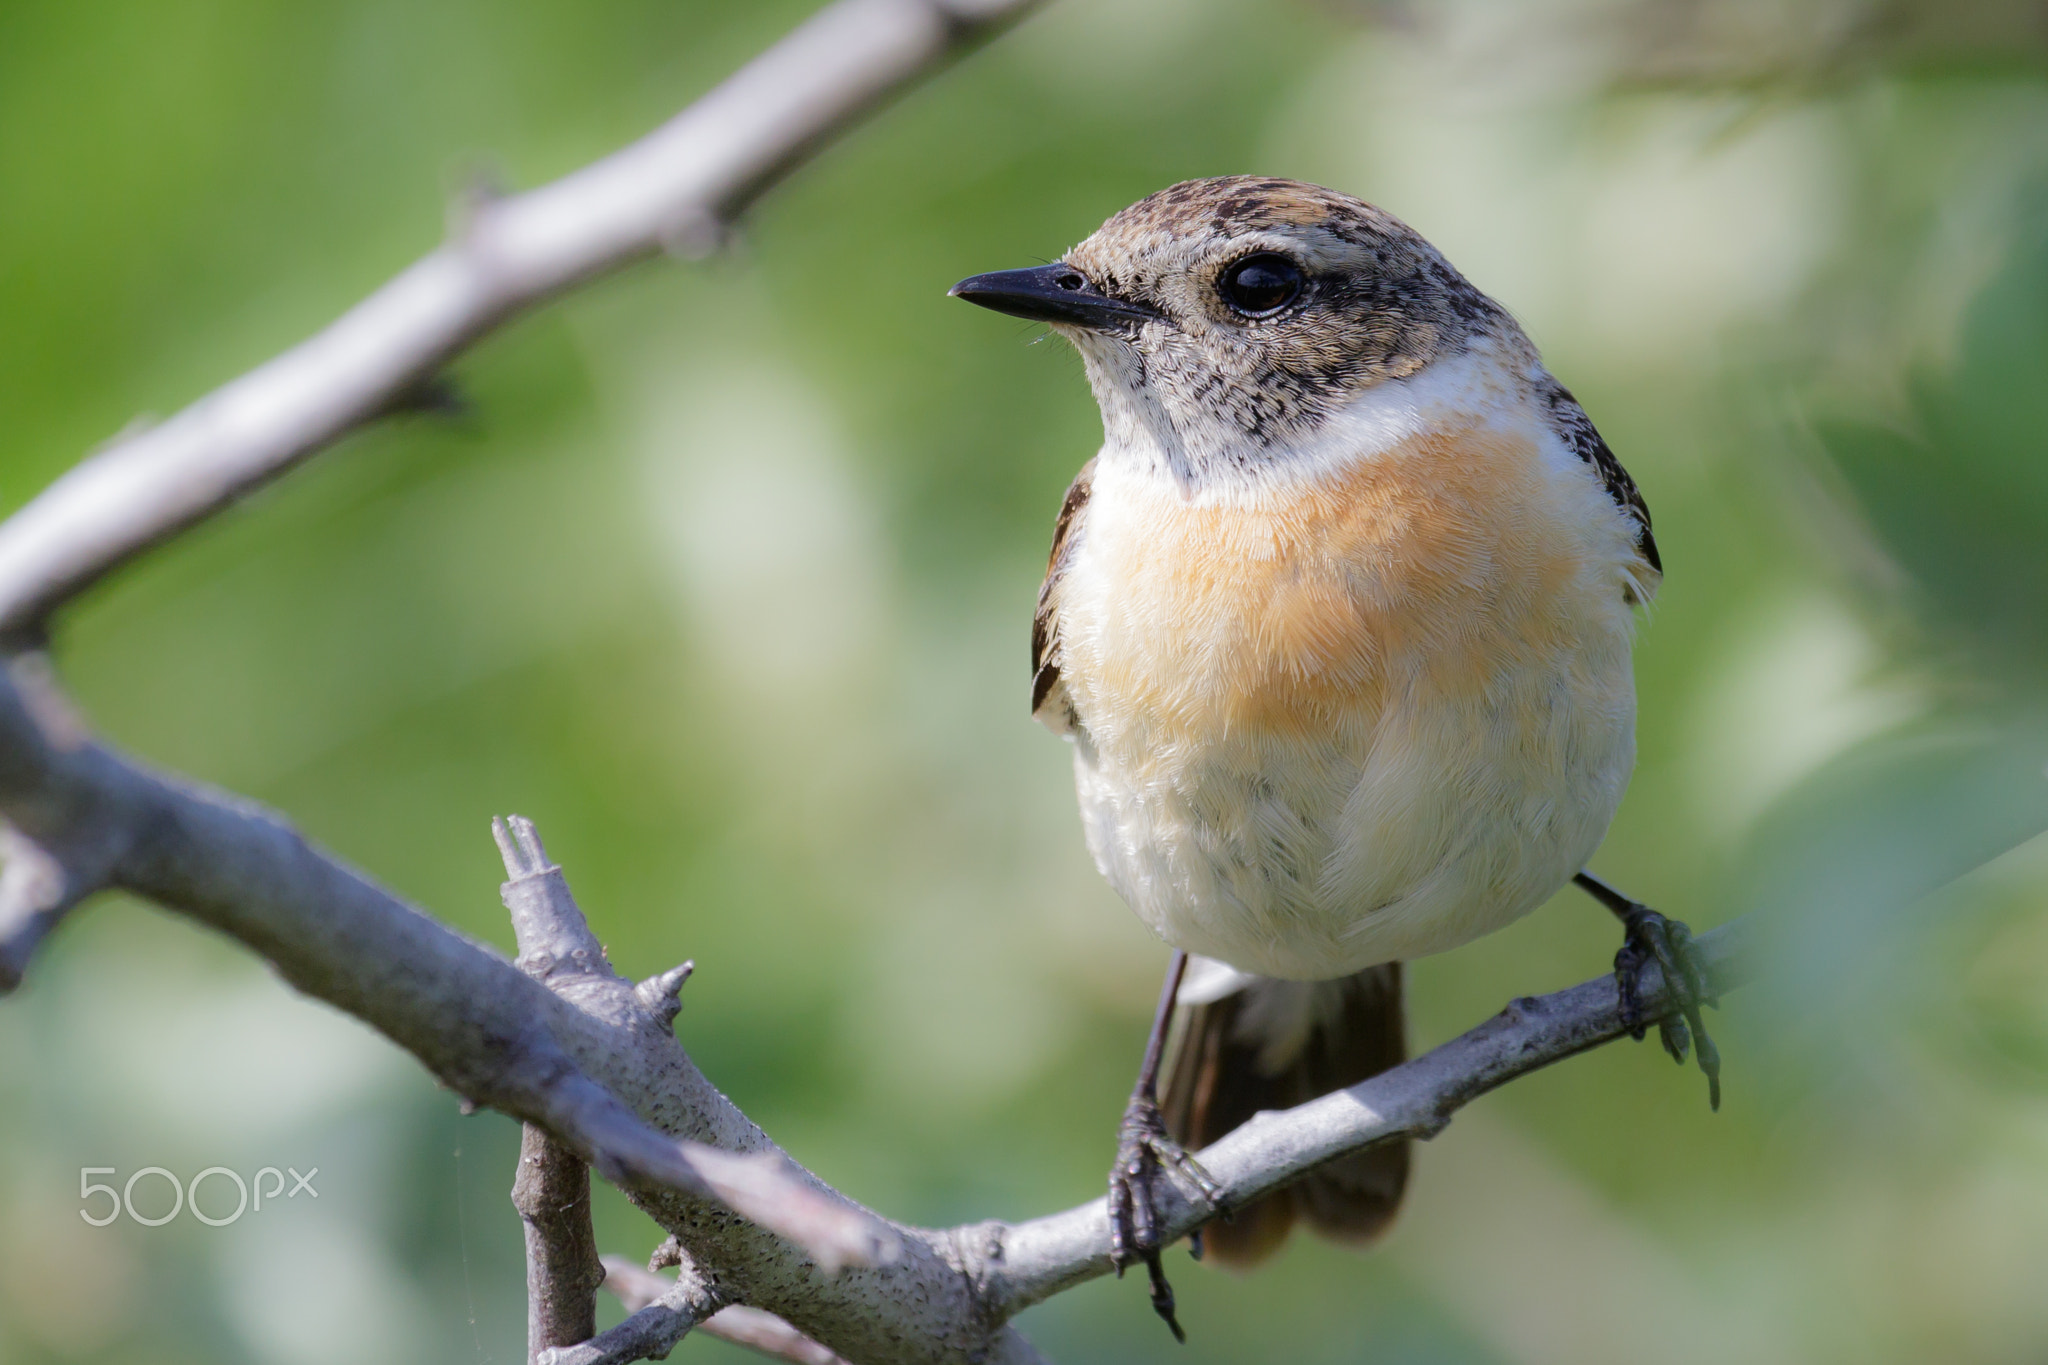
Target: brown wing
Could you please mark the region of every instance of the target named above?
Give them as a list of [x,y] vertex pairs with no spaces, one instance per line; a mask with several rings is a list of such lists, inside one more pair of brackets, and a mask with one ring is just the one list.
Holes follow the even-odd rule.
[[1661,560],[1651,526],[1651,514],[1640,491],[1570,391],[1551,379],[1542,394],[1553,430],[1583,460],[1592,466],[1611,498],[1638,523],[1637,542],[1650,566],[1662,574]]
[[1060,683],[1058,621],[1053,602],[1054,591],[1069,562],[1080,535],[1084,514],[1092,489],[1094,462],[1092,458],[1080,471],[1067,491],[1057,520],[1049,558],[1047,574],[1039,592],[1032,630],[1032,714],[1062,733],[1072,724],[1071,715],[1047,713],[1045,707]]
[[[1400,1063],[1406,1057],[1401,965],[1382,965],[1339,980],[1311,984],[1261,979],[1213,1003],[1181,1008],[1176,1024],[1177,1041],[1162,1093],[1162,1110],[1172,1134],[1192,1150],[1213,1142],[1263,1110],[1291,1107],[1365,1079]],[[1204,1233],[1207,1250],[1224,1264],[1248,1269],[1280,1247],[1298,1217],[1327,1238],[1360,1243],[1384,1231],[1399,1206],[1409,1170],[1408,1142],[1387,1143],[1326,1164],[1292,1185],[1234,1211],[1230,1220],[1211,1223]]]

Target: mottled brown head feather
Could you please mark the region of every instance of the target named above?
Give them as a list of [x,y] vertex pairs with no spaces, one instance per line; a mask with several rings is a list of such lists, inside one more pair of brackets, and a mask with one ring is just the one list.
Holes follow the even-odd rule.
[[[1228,177],[1178,183],[1119,212],[1063,258],[1103,294],[1156,310],[1164,325],[1133,326],[1117,334],[1066,329],[1085,357],[1107,421],[1133,423],[1189,478],[1217,460],[1240,463],[1313,431],[1323,417],[1371,385],[1414,374],[1432,360],[1513,323],[1419,235],[1385,211],[1341,193],[1301,182],[1261,177]],[[1298,299],[1271,317],[1250,317],[1231,307],[1218,285],[1230,266],[1261,252],[1281,255],[1300,266],[1307,278]]]

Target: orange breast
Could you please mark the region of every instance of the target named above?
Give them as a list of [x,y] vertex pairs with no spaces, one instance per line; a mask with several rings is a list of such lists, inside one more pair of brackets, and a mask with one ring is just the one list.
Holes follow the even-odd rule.
[[1373,721],[1390,701],[1417,691],[1441,698],[1483,693],[1501,672],[1574,647],[1591,611],[1606,619],[1628,614],[1607,566],[1613,539],[1589,482],[1559,477],[1529,439],[1492,430],[1416,438],[1332,476],[1228,503],[1190,502],[1159,482],[1100,472],[1079,559],[1059,589],[1064,675],[1088,726],[1141,721],[1149,744],[1210,740],[1228,732],[1320,736]]

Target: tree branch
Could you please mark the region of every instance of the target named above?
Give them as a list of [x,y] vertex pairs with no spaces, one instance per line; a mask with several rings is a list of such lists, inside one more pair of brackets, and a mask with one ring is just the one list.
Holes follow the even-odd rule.
[[[798,1365],[849,1365],[841,1356],[804,1336],[781,1319],[762,1310],[736,1304],[723,1307],[696,1325],[697,1332],[739,1345],[770,1358]],[[604,1284],[632,1314],[665,1300],[676,1284],[620,1256],[601,1257],[605,1277]]]
[[[838,0],[659,129],[607,158],[523,195],[465,202],[450,240],[306,342],[216,390],[161,424],[137,426],[76,466],[0,525],[0,645],[38,667],[49,614],[130,559],[225,508],[349,431],[432,391],[439,368],[491,330],[578,285],[664,249],[700,253],[756,198],[834,135],[1030,10],[1039,0]],[[0,992],[16,987],[36,946],[79,901],[105,885],[123,825],[77,810],[68,821],[43,821],[43,839],[0,829]],[[17,673],[24,699],[41,710],[68,713],[68,704],[46,678]]]
[[[74,905],[109,885],[112,865],[125,853],[126,829],[118,813],[94,807],[86,798],[55,806],[47,796],[26,825],[0,823],[0,995],[17,988],[36,948]],[[87,742],[86,724],[57,687],[45,656],[29,653],[10,662],[20,701],[52,744],[67,750]]]
[[[553,1140],[541,1126],[523,1125],[521,1152],[511,1198],[523,1224],[527,1267],[528,1365],[538,1365],[550,1348],[583,1343],[596,1334],[596,1291],[605,1281],[605,1269],[599,1260],[591,1217],[588,1165]],[[592,945],[575,932],[581,915],[572,920],[556,904],[556,881],[544,875],[550,865],[532,822],[515,818],[511,824],[494,818],[493,829],[510,880],[504,885],[504,900],[512,914],[520,953],[514,964],[544,984],[565,962],[588,971]]]
[[824,141],[1029,9],[1037,0],[838,0],[656,131],[599,161],[523,195],[467,203],[448,242],[407,269],[317,335],[153,426],[123,436],[70,471],[0,527],[0,637],[34,642],[50,612],[117,566],[220,510],[356,427],[403,405],[458,353],[513,317],[588,281],[664,250],[701,255],[719,242],[734,218]]
[[[1005,1323],[1023,1308],[1111,1269],[1105,1201],[1013,1226],[992,1222],[941,1230],[885,1226],[793,1164],[700,1074],[672,1035],[666,988],[637,988],[615,974],[537,838],[508,840],[518,872],[505,886],[524,962],[546,985],[436,923],[311,847],[272,815],[146,772],[72,731],[46,733],[10,675],[0,679],[0,813],[38,843],[63,832],[78,811],[106,825],[102,838],[124,850],[109,879],[235,937],[269,959],[291,983],[372,1023],[463,1094],[544,1127],[604,1171],[676,1238],[724,1300],[764,1308],[849,1359],[867,1362],[1022,1362],[1038,1357]],[[1244,1204],[1329,1159],[1391,1137],[1433,1135],[1458,1107],[1510,1079],[1625,1034],[1614,981],[1609,974],[1550,997],[1518,1000],[1497,1018],[1386,1074],[1286,1112],[1263,1114],[1200,1154],[1232,1204]],[[1735,984],[1739,939],[1733,926],[1700,937],[1717,993]],[[1168,1239],[1185,1235],[1211,1212],[1177,1192],[1160,1211]],[[1643,1011],[1656,1018],[1667,1004],[1663,979],[1652,967],[1643,973]],[[873,1263],[831,1274],[824,1263],[849,1252]],[[763,1232],[761,1225],[784,1228],[811,1250]],[[670,1141],[714,1142],[723,1153]]]
[[[585,1016],[561,999],[557,977],[594,974],[588,954],[556,964],[545,987],[313,847],[276,815],[141,769],[85,738],[68,712],[26,702],[23,692],[43,686],[41,668],[15,661],[0,680],[0,815],[37,848],[84,846],[104,852],[101,880],[186,912],[263,953],[294,986],[360,1016],[420,1058],[446,1085],[475,1101],[544,1127],[618,1183],[660,1186],[720,1204],[794,1238],[828,1267],[886,1257],[891,1235],[870,1217],[767,1158],[742,1157],[696,1143],[678,1144],[646,1124],[581,1067],[571,1050],[601,1053],[606,1046],[578,1033]],[[559,869],[545,868],[519,882],[560,883]],[[26,949],[0,941],[0,960],[21,960]],[[39,937],[42,925],[32,918],[17,923],[23,938]]]
[[523,1125],[520,1159],[511,1198],[522,1220],[526,1249],[528,1300],[528,1360],[537,1365],[548,1348],[582,1343],[596,1334],[596,1290],[604,1283],[605,1269],[599,1262],[591,1219],[589,1167],[551,1139],[542,1127]]
[[642,1359],[665,1359],[678,1341],[694,1327],[707,1331],[722,1311],[717,1298],[694,1271],[686,1266],[677,1281],[668,1281],[642,1271],[660,1284],[659,1292],[617,1326],[578,1345],[547,1351],[537,1358],[536,1365],[622,1365]]
[[[1334,1158],[1397,1138],[1429,1139],[1444,1128],[1458,1109],[1509,1081],[1629,1034],[1611,972],[1549,996],[1516,998],[1503,1012],[1419,1057],[1352,1087],[1283,1111],[1264,1111],[1197,1155],[1222,1190],[1224,1207],[1242,1207]],[[1085,1206],[1013,1226],[992,1225],[980,1290],[993,1313],[1003,1318],[1110,1270],[1106,1198]],[[1695,940],[1707,968],[1707,986],[1715,997],[1744,981],[1753,926],[1739,919]],[[1205,1223],[1213,1213],[1177,1185],[1159,1209],[1163,1243],[1170,1243]],[[1653,962],[1642,973],[1642,1017],[1662,1019],[1673,1007],[1663,976]]]

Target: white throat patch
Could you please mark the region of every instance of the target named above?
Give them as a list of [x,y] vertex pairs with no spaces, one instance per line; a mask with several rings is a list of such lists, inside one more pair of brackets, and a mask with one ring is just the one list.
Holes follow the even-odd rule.
[[[1288,442],[1260,445],[1220,416],[1191,431],[1172,425],[1148,393],[1103,374],[1100,384],[1106,438],[1100,459],[1119,473],[1171,479],[1192,505],[1239,505],[1313,483],[1390,452],[1419,436],[1488,425],[1532,434],[1538,425],[1529,406],[1529,360],[1492,337],[1481,336],[1460,353],[1436,360],[1412,376],[1378,382],[1323,420],[1311,435]],[[1099,357],[1090,356],[1091,378],[1098,374]]]

